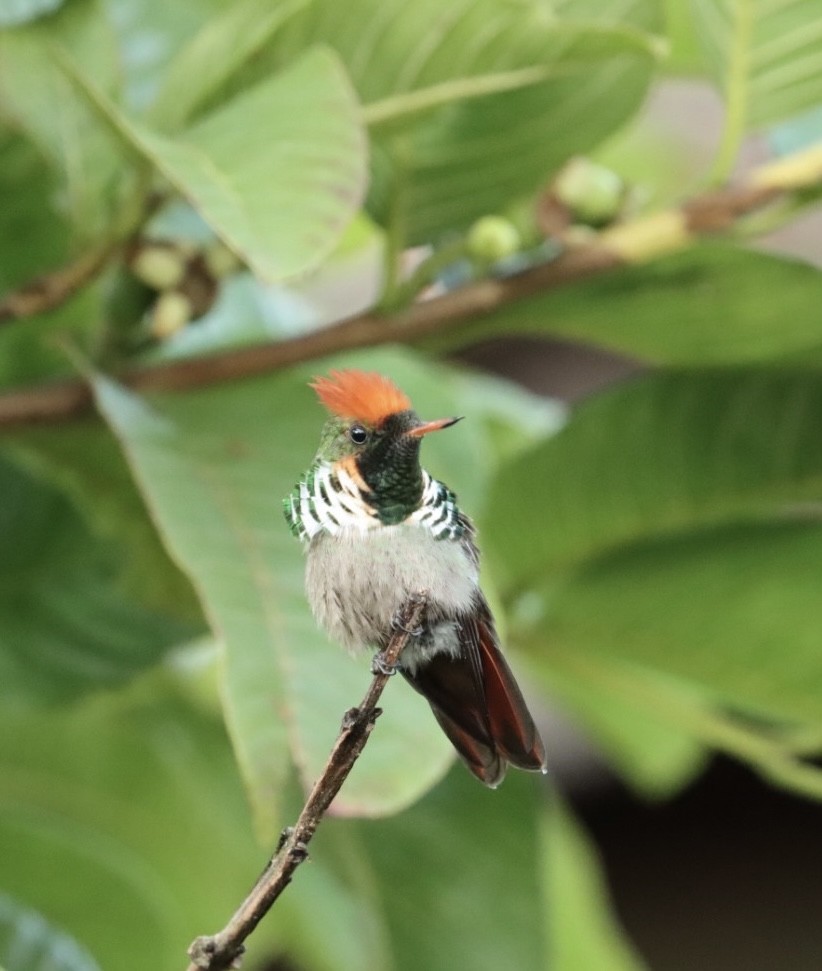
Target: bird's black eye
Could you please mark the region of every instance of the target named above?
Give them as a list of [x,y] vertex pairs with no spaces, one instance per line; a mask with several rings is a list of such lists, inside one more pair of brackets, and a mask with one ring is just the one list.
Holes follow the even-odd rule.
[[349,437],[352,442],[357,445],[364,444],[368,438],[368,434],[365,428],[360,425],[354,424],[349,430]]

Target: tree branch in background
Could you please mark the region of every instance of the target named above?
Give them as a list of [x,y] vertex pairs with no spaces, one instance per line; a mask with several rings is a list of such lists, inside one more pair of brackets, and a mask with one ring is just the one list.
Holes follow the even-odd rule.
[[[139,391],[180,391],[263,374],[334,353],[388,343],[409,343],[440,332],[456,330],[508,304],[628,265],[645,263],[687,247],[703,236],[734,229],[741,219],[773,203],[822,185],[822,146],[816,146],[753,170],[744,182],[694,197],[681,205],[606,228],[588,243],[569,249],[555,259],[503,278],[488,278],[390,314],[368,311],[297,338],[239,348],[206,356],[131,369],[117,375],[123,383]],[[63,420],[87,412],[93,403],[89,389],[80,381],[67,381],[0,394],[0,426]]]
[[374,659],[374,678],[360,705],[347,711],[344,716],[340,733],[321,775],[312,789],[295,825],[284,830],[279,846],[252,890],[225,927],[216,934],[196,938],[187,952],[192,961],[188,971],[223,971],[232,967],[237,968],[244,950],[244,942],[290,882],[297,867],[308,858],[307,846],[332,802],[365,746],[381,711],[377,705],[384,688],[414,630],[419,626],[428,596],[421,591],[405,603],[398,614],[396,627],[388,644]]

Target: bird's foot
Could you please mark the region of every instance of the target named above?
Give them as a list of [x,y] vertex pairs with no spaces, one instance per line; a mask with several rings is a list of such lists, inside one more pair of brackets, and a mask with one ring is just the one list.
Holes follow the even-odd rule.
[[388,677],[395,675],[397,671],[397,663],[392,664],[387,662],[383,652],[379,651],[373,656],[371,664],[371,673],[374,675],[382,675]]
[[396,633],[404,633],[411,637],[415,638],[421,636],[424,631],[424,626],[420,624],[410,629],[404,622],[403,612],[399,611],[392,619],[391,624],[392,631]]

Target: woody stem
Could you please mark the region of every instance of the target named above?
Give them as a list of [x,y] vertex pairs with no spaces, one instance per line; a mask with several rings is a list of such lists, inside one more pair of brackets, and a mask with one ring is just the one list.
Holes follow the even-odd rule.
[[360,705],[345,712],[340,732],[324,768],[309,794],[295,825],[284,829],[278,847],[253,888],[223,929],[215,934],[195,938],[188,951],[191,962],[187,971],[220,971],[238,967],[244,950],[244,942],[290,882],[296,869],[308,856],[307,847],[321,821],[364,748],[381,710],[377,704],[406,644],[420,623],[427,601],[427,594],[420,592],[405,603],[398,616],[398,622],[388,644],[378,655],[379,662],[373,666],[374,677]]

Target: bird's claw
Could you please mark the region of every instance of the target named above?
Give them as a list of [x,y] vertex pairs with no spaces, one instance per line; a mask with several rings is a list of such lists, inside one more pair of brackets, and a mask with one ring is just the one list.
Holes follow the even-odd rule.
[[382,675],[388,677],[393,676],[397,670],[397,665],[386,662],[383,651],[379,651],[373,656],[371,664],[371,673],[375,675]]
[[392,631],[399,633],[404,633],[411,637],[420,637],[424,631],[424,627],[421,625],[411,628],[407,627],[403,622],[400,616],[395,616],[391,622]]

